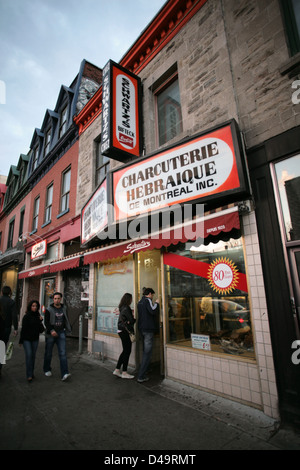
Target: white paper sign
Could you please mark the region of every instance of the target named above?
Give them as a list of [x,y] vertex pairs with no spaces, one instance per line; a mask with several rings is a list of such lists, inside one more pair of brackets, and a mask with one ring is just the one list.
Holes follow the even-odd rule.
[[210,337],[205,335],[193,334],[191,334],[192,344],[192,348],[207,350],[207,351],[211,350],[210,339]]

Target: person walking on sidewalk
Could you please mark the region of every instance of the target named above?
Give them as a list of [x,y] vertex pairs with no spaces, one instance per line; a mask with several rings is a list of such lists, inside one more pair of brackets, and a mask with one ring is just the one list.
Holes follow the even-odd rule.
[[137,382],[140,383],[150,380],[146,376],[146,372],[149,366],[151,359],[153,346],[154,334],[156,327],[156,318],[159,311],[159,303],[158,298],[154,304],[153,304],[152,300],[155,292],[152,288],[146,288],[143,293],[143,297],[141,299],[138,303],[138,328],[142,336],[143,340],[143,353],[142,360],[138,374]]
[[[134,376],[127,373],[127,369],[132,347],[132,343],[129,336],[129,331],[133,333],[134,329],[135,318],[133,317],[132,310],[130,307],[132,300],[132,295],[129,293],[125,293],[120,301],[119,308],[118,333],[122,343],[123,350],[119,357],[116,368],[113,373],[115,375],[122,378],[129,379],[135,378]],[[123,365],[123,372],[119,371]]]
[[19,343],[21,347],[22,343],[25,352],[26,374],[28,382],[31,382],[34,377],[34,371],[36,352],[38,347],[39,341],[39,336],[45,329],[43,323],[43,318],[39,312],[40,306],[39,302],[36,300],[31,300],[28,305],[26,312],[22,320],[22,326]]
[[[2,295],[0,298],[0,314],[2,318],[2,335],[1,339],[5,344],[7,346],[10,337],[12,325],[14,326],[14,336],[17,336],[18,332],[18,312],[17,308],[16,303],[12,298],[11,300],[12,292],[10,286],[4,286],[2,289]],[[2,364],[0,364],[0,373],[1,375]]]
[[53,303],[46,309],[45,314],[46,340],[45,347],[44,364],[43,369],[46,376],[52,376],[51,367],[52,354],[54,345],[55,343],[57,346],[60,363],[62,381],[67,380],[70,376],[66,352],[66,333],[71,333],[71,326],[67,314],[66,307],[61,303],[62,297],[62,293],[56,292],[53,297]]

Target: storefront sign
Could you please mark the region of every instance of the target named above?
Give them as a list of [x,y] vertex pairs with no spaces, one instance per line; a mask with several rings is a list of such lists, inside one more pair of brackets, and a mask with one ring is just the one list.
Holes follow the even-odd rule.
[[36,244],[32,247],[31,254],[31,258],[32,260],[40,257],[46,255],[47,251],[47,244],[46,240],[43,240],[43,241]]
[[210,351],[211,349],[210,341],[210,337],[205,335],[193,334],[191,334],[192,346],[193,348],[205,350]]
[[235,289],[238,285],[238,281],[239,275],[238,271],[235,265],[232,261],[227,258],[222,257],[215,260],[210,266],[208,272],[208,280],[212,288],[216,291],[221,294],[226,294],[230,292]]
[[248,190],[247,180],[244,171],[244,166],[239,150],[237,130],[235,120],[231,123],[208,133],[134,164],[113,172],[114,207],[116,212],[116,221],[128,218],[144,213],[161,209],[167,206],[198,200],[202,202],[231,195],[237,197]]
[[122,162],[133,156],[139,157],[141,153],[141,135],[141,83],[140,78],[114,62],[110,60],[103,69],[102,100],[102,121],[101,144],[101,153]]
[[105,180],[96,191],[84,208],[83,208],[81,216],[81,243],[84,244],[86,243],[102,230],[104,229],[107,224],[108,220],[108,214],[106,180]]

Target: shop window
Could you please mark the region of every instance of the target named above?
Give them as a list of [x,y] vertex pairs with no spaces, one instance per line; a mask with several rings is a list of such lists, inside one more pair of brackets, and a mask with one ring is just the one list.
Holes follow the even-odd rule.
[[68,168],[62,175],[62,180],[61,201],[61,214],[69,209],[69,200],[70,190],[71,172],[71,168]]
[[281,4],[285,23],[286,28],[286,32],[290,50],[291,56],[293,56],[299,52],[300,52],[300,0],[281,0]]
[[169,78],[155,90],[156,105],[158,140],[159,146],[163,145],[178,135],[182,132],[182,120],[180,96],[178,77],[176,72],[176,74]]
[[96,187],[101,183],[109,171],[110,161],[109,157],[105,156],[101,154],[101,142],[95,141],[96,147],[96,164],[95,179],[95,183]]
[[167,338],[168,343],[199,350],[208,350],[219,353],[223,353],[246,358],[254,358],[254,351],[251,319],[242,242],[241,238],[194,247],[187,244],[168,252],[165,262],[166,296],[168,305]]
[[37,197],[34,202],[34,206],[33,217],[32,231],[36,231],[38,227],[38,219],[39,211],[40,197]]
[[104,333],[117,333],[118,312],[118,306],[123,295],[127,292],[133,294],[133,261],[131,256],[120,261],[104,264],[98,264],[96,270],[96,303],[95,330]]
[[51,220],[52,209],[53,195],[53,184],[51,184],[51,185],[47,187],[46,193],[45,212],[45,220],[44,222],[45,224],[50,222]]
[[58,259],[58,243],[54,243],[52,244],[47,246],[47,253],[45,259],[49,262]]

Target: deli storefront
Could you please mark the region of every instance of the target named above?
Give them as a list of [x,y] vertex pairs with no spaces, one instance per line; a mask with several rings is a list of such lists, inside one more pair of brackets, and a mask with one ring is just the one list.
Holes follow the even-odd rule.
[[[103,343],[105,357],[116,361],[121,349],[121,343],[117,334],[118,304],[125,291],[132,293],[134,300],[132,307],[137,318],[137,302],[141,298],[144,287],[153,287],[161,304],[152,362],[159,363],[160,371],[165,377],[254,406],[274,418],[278,418],[278,400],[256,223],[238,127],[234,120],[196,136],[154,155],[141,159],[112,171],[100,185],[82,210],[81,243],[88,248],[84,255],[83,264],[90,267],[89,338]],[[132,366],[138,368],[143,348],[138,340],[134,345],[130,360]],[[93,350],[93,340],[88,347]]]

